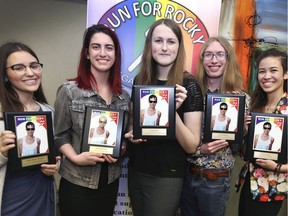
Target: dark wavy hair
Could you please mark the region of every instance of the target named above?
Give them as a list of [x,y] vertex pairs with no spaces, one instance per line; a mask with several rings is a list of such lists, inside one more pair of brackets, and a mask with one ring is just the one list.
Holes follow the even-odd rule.
[[77,77],[69,80],[73,80],[78,83],[78,87],[84,89],[93,90],[92,83],[93,83],[97,86],[97,82],[92,74],[90,69],[91,65],[90,59],[87,59],[87,52],[89,48],[90,42],[93,35],[99,33],[103,33],[109,36],[112,40],[114,44],[115,50],[115,61],[110,71],[108,81],[113,93],[116,94],[122,94],[121,77],[121,49],[117,34],[108,27],[102,24],[96,24],[98,25],[93,25],[85,30],[83,38],[83,42],[82,47],[80,54],[80,58],[78,68],[78,72]]
[[[19,96],[16,91],[12,88],[11,84],[8,79],[6,74],[7,72],[7,60],[10,55],[16,52],[23,51],[30,53],[32,56],[36,58],[38,63],[39,63],[39,59],[35,53],[31,48],[24,44],[20,42],[7,42],[0,47],[0,95],[1,111],[19,112],[24,111],[25,108],[23,104],[19,101]],[[47,100],[45,96],[42,88],[42,84],[41,83],[39,87],[34,93],[34,97],[36,101],[44,103],[47,103]]]
[[[261,112],[266,105],[268,101],[267,95],[263,90],[259,84],[258,80],[255,88],[251,95],[251,108],[250,106],[251,111],[256,112]],[[275,48],[272,48],[265,51],[264,51],[257,57],[256,62],[257,68],[259,68],[259,65],[261,61],[265,58],[270,57],[274,57],[279,58],[280,62],[281,60],[281,65],[283,69],[283,77],[287,70],[287,53],[286,53]],[[287,93],[287,80],[288,79],[284,80],[283,91]]]

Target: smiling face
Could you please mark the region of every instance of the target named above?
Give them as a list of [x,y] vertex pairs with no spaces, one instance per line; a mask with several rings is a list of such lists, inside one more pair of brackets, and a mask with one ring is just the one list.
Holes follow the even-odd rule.
[[30,67],[33,63],[37,63],[38,62],[36,58],[29,53],[25,51],[18,51],[13,53],[7,58],[7,62],[6,67],[10,67],[17,64],[21,64],[26,66],[26,71],[20,72],[13,71],[12,68],[7,68],[6,74],[9,81],[11,85],[17,93],[18,95],[27,94],[31,94],[33,95],[34,93],[39,87],[41,83],[42,74],[42,70],[34,70],[32,71]]
[[227,105],[224,104],[220,106],[220,114],[225,115],[227,111],[228,108]]
[[280,58],[276,57],[269,57],[262,59],[259,63],[258,76],[258,80],[259,84],[265,93],[274,93],[278,92],[283,94],[283,88],[285,75],[283,74],[287,73],[283,71],[283,67],[282,67]]
[[271,130],[272,125],[269,123],[264,123],[263,127],[263,131],[265,135],[269,135],[269,133]]
[[115,49],[114,44],[110,36],[101,32],[99,33],[95,33],[91,38],[87,56],[87,58],[89,58],[91,62],[91,71],[102,72],[109,72],[115,61]]
[[165,67],[171,67],[175,60],[177,56],[179,47],[179,42],[176,36],[170,28],[163,24],[159,24],[154,30],[152,34],[152,55],[154,59],[160,66]]
[[101,116],[99,119],[99,126],[100,128],[104,128],[107,123],[107,118],[105,116]]
[[155,109],[157,102],[157,97],[155,96],[150,96],[149,99],[148,103],[149,101],[149,106],[151,109]]
[[27,135],[33,137],[35,129],[35,127],[31,125],[30,125],[26,127]]
[[[204,68],[206,73],[209,78],[217,78],[222,77],[226,66],[227,60],[226,58],[218,60],[216,55],[213,55],[211,59],[204,59],[203,57],[203,62]],[[222,45],[217,41],[213,41],[206,49],[204,52],[205,53],[209,52],[214,53],[218,53],[222,52],[226,53],[226,51]]]

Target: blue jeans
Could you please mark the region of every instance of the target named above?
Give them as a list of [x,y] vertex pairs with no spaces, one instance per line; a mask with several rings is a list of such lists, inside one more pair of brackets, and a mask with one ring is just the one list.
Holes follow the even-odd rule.
[[224,216],[229,194],[229,190],[230,186],[229,182],[230,180],[230,176],[226,177],[220,177],[215,180],[210,180],[206,178],[192,173],[188,170],[185,177],[180,206],[181,208],[181,216]]

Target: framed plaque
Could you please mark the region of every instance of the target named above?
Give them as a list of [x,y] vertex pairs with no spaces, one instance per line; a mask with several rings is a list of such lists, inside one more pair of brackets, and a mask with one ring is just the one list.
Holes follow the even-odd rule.
[[133,134],[135,140],[140,138],[145,139],[155,139],[159,138],[164,139],[175,139],[175,86],[148,86],[134,85],[132,90],[134,99],[133,108]]
[[268,159],[276,161],[280,163],[287,163],[287,115],[276,114],[256,113],[251,112],[251,116],[252,118],[249,126],[248,137],[248,141],[246,151],[245,159],[251,161],[252,161],[258,158],[264,159]]
[[204,142],[209,142],[214,140],[223,139],[232,144],[238,143],[241,144],[243,139],[244,122],[245,106],[245,95],[235,94],[224,94],[206,93],[205,109],[205,113],[204,136]]
[[101,153],[112,156],[116,158],[120,156],[121,152],[122,141],[126,114],[125,110],[112,109],[87,106],[86,109],[82,140],[82,145],[81,152],[85,151]]
[[8,164],[11,168],[11,170],[18,171],[25,168],[30,168],[38,166],[42,164],[51,164],[56,163],[55,155],[52,116],[51,112],[4,112],[5,129],[12,131],[16,134],[16,147],[8,151]]

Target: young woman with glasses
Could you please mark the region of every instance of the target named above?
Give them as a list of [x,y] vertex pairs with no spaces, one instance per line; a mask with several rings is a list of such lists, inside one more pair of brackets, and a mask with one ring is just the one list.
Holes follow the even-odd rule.
[[[234,165],[235,159],[233,155],[231,147],[226,140],[221,139],[206,143],[201,143],[195,154],[189,155],[187,159],[189,163],[189,168],[186,175],[182,192],[181,207],[181,216],[215,216],[224,215],[228,199],[230,184],[231,171]],[[196,75],[201,87],[203,93],[226,93],[245,94],[240,70],[235,52],[230,43],[224,37],[211,37],[206,41],[201,50]],[[249,96],[246,93],[247,105]]]
[[[49,111],[54,114],[53,108],[48,105],[41,85],[43,64],[40,63],[38,58],[34,52],[26,44],[15,42],[4,43],[0,48],[0,130],[0,215],[10,216],[21,215],[29,215],[34,216],[38,215],[49,216],[56,216],[56,188],[53,175],[58,171],[60,160],[59,156],[56,157],[57,163],[52,165],[44,164],[40,168],[22,171],[18,173],[12,172],[6,165],[8,161],[8,151],[16,147],[15,140],[16,136],[12,131],[4,130],[3,116],[2,113],[6,111],[13,112],[36,111]],[[26,127],[32,128],[30,124]]]

